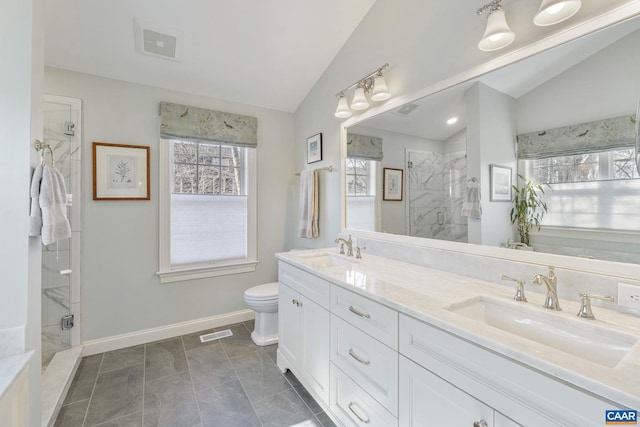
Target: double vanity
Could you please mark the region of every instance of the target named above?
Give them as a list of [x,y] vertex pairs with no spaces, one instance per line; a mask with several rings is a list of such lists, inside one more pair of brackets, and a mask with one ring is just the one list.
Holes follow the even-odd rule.
[[[277,361],[280,370],[290,369],[334,420],[345,426],[475,426],[479,427],[532,426],[601,426],[605,424],[605,411],[617,409],[640,410],[640,318],[601,307],[593,307],[595,320],[576,317],[582,306],[577,296],[575,300],[561,299],[562,311],[544,309],[545,293],[527,291],[528,302],[513,301],[517,285],[500,281],[500,272],[496,272],[496,283],[433,268],[369,254],[359,259],[340,254],[333,249],[279,253],[279,344]],[[562,277],[558,277],[557,287],[562,288]]]

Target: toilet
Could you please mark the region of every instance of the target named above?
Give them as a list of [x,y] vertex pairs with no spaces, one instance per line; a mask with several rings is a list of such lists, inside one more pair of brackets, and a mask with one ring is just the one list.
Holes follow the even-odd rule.
[[278,342],[278,282],[271,283],[255,286],[245,291],[244,296],[244,300],[248,307],[256,312],[254,329],[251,335],[253,342],[259,346],[264,346],[274,344]]

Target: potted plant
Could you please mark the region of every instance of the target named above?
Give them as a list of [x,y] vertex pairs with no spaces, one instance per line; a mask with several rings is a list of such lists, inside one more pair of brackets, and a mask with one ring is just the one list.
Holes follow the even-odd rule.
[[548,209],[546,203],[541,199],[544,192],[542,185],[533,182],[520,175],[518,175],[523,185],[520,187],[513,185],[514,194],[512,199],[513,205],[510,214],[511,222],[517,225],[518,232],[520,236],[520,241],[528,246],[530,242],[530,233],[534,225],[540,231],[540,223]]

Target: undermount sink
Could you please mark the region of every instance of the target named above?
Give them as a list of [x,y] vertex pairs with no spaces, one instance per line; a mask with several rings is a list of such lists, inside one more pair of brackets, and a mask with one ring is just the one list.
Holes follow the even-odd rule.
[[324,268],[348,265],[357,263],[356,259],[347,258],[346,256],[333,253],[329,252],[313,252],[315,253],[303,254],[299,255],[305,263],[314,268]]
[[485,324],[555,349],[604,366],[613,368],[621,361],[637,341],[637,337],[594,324],[588,320],[561,316],[556,312],[549,312],[510,301],[505,301],[485,296],[480,296],[449,306],[447,310]]

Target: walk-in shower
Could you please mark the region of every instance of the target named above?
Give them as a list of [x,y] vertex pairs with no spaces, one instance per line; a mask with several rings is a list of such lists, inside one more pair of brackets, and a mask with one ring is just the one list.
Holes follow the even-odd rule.
[[73,98],[49,95],[45,95],[43,107],[44,133],[42,156],[42,161],[53,162],[56,168],[64,177],[68,196],[67,201],[67,214],[70,221],[72,233],[72,237],[49,245],[42,245],[42,373],[42,426],[50,425],[58,411],[64,392],[71,380],[81,354],[80,341],[80,243],[81,223],[80,219],[81,193],[81,100]]

